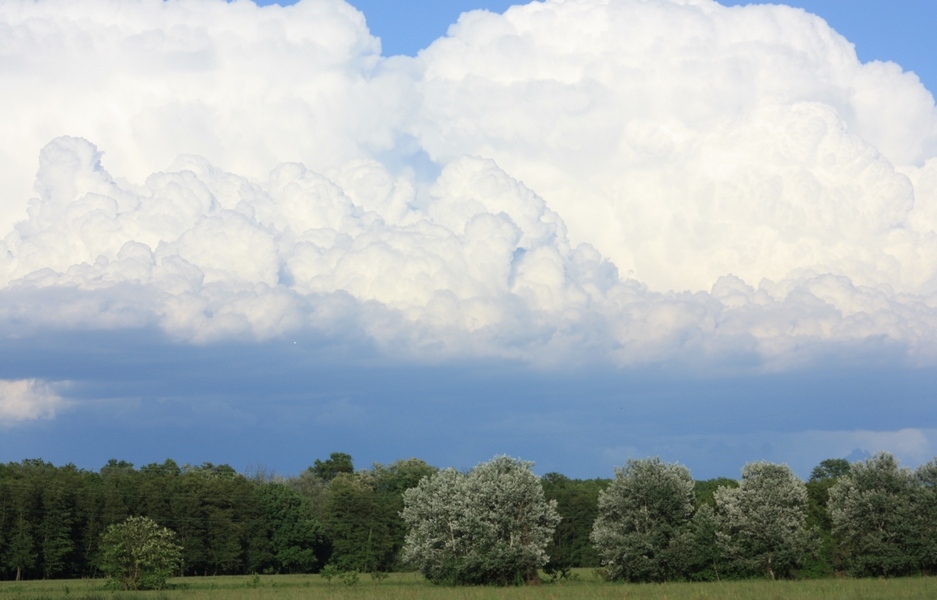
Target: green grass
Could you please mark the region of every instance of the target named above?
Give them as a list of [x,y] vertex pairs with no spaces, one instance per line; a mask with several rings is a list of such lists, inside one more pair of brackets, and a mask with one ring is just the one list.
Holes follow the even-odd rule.
[[107,591],[102,580],[59,580],[12,582],[0,582],[0,600],[252,600],[345,599],[456,600],[547,599],[708,600],[777,600],[818,598],[840,600],[931,600],[937,597],[937,578],[869,579],[865,580],[837,579],[775,582],[759,580],[735,582],[640,585],[606,583],[596,580],[588,569],[575,570],[578,580],[538,586],[511,588],[454,588],[433,586],[416,574],[393,574],[379,583],[364,573],[355,585],[346,585],[335,577],[330,584],[319,575],[298,575],[260,576],[259,580],[250,576],[181,578],[172,579],[168,590],[132,593]]

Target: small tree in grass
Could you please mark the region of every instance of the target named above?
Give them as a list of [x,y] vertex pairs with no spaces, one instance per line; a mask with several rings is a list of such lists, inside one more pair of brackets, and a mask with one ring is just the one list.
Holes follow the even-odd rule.
[[112,582],[126,590],[161,589],[181,564],[182,548],[175,543],[175,533],[159,525],[147,517],[130,517],[124,522],[112,525],[102,534],[99,563],[102,571],[110,577]]

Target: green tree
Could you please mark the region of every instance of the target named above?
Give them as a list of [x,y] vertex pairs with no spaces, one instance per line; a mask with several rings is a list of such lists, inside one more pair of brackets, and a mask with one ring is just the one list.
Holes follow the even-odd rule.
[[598,499],[598,514],[591,536],[610,578],[639,582],[661,582],[685,576],[690,559],[690,540],[688,527],[694,512],[694,483],[687,468],[678,464],[664,464],[657,457],[640,460],[629,460],[624,467],[615,469],[615,478],[607,489],[600,493]]
[[402,516],[410,527],[403,556],[434,583],[507,585],[536,580],[537,571],[549,560],[545,550],[560,519],[555,501],[546,501],[540,480],[532,471],[532,463],[502,456],[474,467],[467,475],[448,468],[421,480],[418,486],[405,492]]
[[915,477],[918,488],[918,499],[916,503],[917,523],[916,547],[915,551],[921,571],[929,575],[937,574],[937,458],[915,469]]
[[184,573],[205,575],[244,573],[248,565],[255,569],[270,563],[270,551],[267,547],[266,528],[254,488],[256,484],[236,472],[230,466],[205,463],[198,466],[184,466],[179,477],[178,492],[171,500],[172,520],[167,523],[176,529],[184,550],[183,569]]
[[138,514],[138,507],[139,487],[138,474],[133,464],[122,460],[110,459],[106,465],[100,469],[102,486],[100,491],[102,500],[101,515],[105,526],[121,522],[131,515]]
[[282,483],[267,483],[256,488],[256,492],[269,532],[273,563],[272,567],[276,572],[295,573],[308,573],[315,572],[319,564],[318,558],[325,553],[326,539],[322,527],[312,516],[309,500]]
[[306,498],[310,501],[311,510],[320,523],[325,523],[330,494],[329,484],[313,472],[310,467],[295,477],[286,480],[286,484]]
[[381,504],[381,498],[374,489],[373,482],[367,475],[340,473],[330,481],[330,494],[325,526],[332,545],[332,561],[341,569],[347,571],[371,572],[390,569],[395,557],[391,520],[399,517],[395,515],[388,515]]
[[422,479],[435,473],[438,469],[415,457],[403,460],[398,460],[388,465],[374,464],[371,470],[364,473],[372,483],[380,509],[382,523],[386,524],[388,535],[387,544],[377,556],[383,557],[375,566],[377,571],[391,571],[401,567],[399,557],[404,545],[408,528],[406,522],[399,516],[404,507],[403,496],[405,491],[417,486]]
[[550,560],[544,568],[549,574],[557,574],[574,567],[600,567],[600,558],[590,540],[593,525],[598,515],[598,501],[599,493],[610,485],[611,479],[593,479],[587,480],[571,479],[559,473],[548,473],[541,478],[545,496],[549,500],[555,500],[561,520],[554,533],[551,543],[547,549]]
[[66,561],[74,546],[72,539],[72,503],[62,482],[55,477],[54,470],[49,481],[42,491],[42,518],[39,524],[39,545],[41,552],[44,578],[52,578],[62,575],[66,570]]
[[744,465],[739,488],[721,487],[715,491],[716,514],[719,525],[717,540],[722,551],[742,574],[763,574],[772,579],[779,577],[790,577],[813,548],[813,540],[806,527],[807,493],[805,484],[797,478],[787,465],[757,462]]
[[99,562],[102,571],[125,590],[160,589],[164,586],[166,581],[181,565],[182,548],[175,543],[175,534],[146,517],[130,517],[122,523],[111,525],[102,536]]
[[324,481],[329,482],[340,473],[352,474],[354,471],[353,461],[351,455],[345,453],[333,452],[327,461],[315,460],[313,466],[308,469]]
[[890,454],[880,453],[863,461],[853,463],[850,468],[829,491],[829,505],[833,534],[841,550],[848,571],[855,576],[898,576],[915,572],[917,550],[915,542],[920,524],[915,505],[917,486],[914,474],[908,469],[899,467],[897,460]]
[[805,563],[801,574],[812,577],[820,577],[832,575],[840,561],[832,534],[832,522],[828,508],[829,491],[844,474],[848,473],[850,466],[846,459],[826,459],[814,468],[806,484],[808,495],[808,509],[807,526],[816,530],[819,540],[818,553]]
[[42,534],[39,523],[42,512],[42,491],[47,479],[47,472],[54,468],[41,460],[27,459],[18,464],[11,464],[11,497],[10,516],[3,519],[9,522],[6,535],[7,539],[2,558],[5,569],[15,572],[15,580],[41,575],[41,548]]
[[739,483],[736,480],[724,477],[705,480],[698,480],[694,482],[695,498],[696,506],[699,507],[706,504],[715,509],[715,493],[718,488],[723,487],[738,487]]

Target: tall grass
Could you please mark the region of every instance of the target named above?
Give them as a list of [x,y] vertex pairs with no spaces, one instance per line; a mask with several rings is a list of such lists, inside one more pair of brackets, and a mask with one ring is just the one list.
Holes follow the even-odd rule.
[[358,599],[415,600],[554,600],[574,599],[681,600],[794,600],[805,599],[858,600],[932,600],[937,597],[937,578],[868,579],[864,580],[836,579],[797,581],[769,581],[761,580],[709,583],[674,583],[659,585],[641,585],[606,583],[593,578],[589,569],[576,570],[577,580],[536,586],[511,588],[472,587],[458,588],[433,586],[415,574],[393,574],[381,581],[364,574],[351,586],[336,578],[329,582],[317,575],[298,575],[186,578],[172,579],[167,590],[142,592],[113,592],[105,590],[103,580],[0,582],[0,600],[295,600],[312,598],[334,600]]

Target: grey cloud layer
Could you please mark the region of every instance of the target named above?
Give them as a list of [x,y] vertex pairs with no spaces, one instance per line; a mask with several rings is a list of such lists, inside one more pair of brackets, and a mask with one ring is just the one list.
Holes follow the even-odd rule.
[[[424,361],[461,356],[501,356],[539,363],[568,362],[750,361],[781,367],[830,351],[851,354],[884,350],[931,364],[937,357],[937,118],[931,94],[894,64],[859,64],[850,45],[817,18],[785,7],[759,6],[727,9],[709,1],[550,1],[512,8],[504,15],[472,12],[415,59],[383,59],[360,14],[339,0],[303,1],[291,8],[258,8],[247,2],[128,2],[43,0],[0,4],[0,77],[4,84],[2,134],[3,220],[20,220],[0,245],[0,318],[9,333],[49,327],[159,327],[181,340],[265,339],[303,334],[364,337],[388,354]],[[428,182],[414,168],[422,152],[442,169]]]

